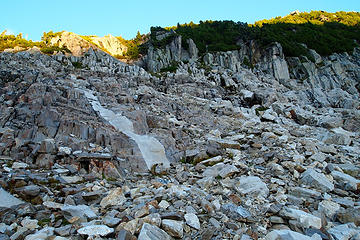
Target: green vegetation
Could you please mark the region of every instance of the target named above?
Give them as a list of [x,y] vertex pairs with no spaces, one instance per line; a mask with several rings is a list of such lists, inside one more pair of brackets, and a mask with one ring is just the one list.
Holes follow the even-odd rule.
[[[303,55],[309,57],[308,50],[302,45],[304,44],[309,48],[313,49],[321,55],[329,55],[333,53],[347,52],[351,52],[355,46],[359,46],[360,38],[360,12],[343,12],[329,13],[322,11],[312,11],[309,13],[303,13],[295,12],[284,17],[278,17],[268,20],[259,21],[254,24],[248,24],[239,22],[227,21],[207,21],[196,24],[192,22],[163,29],[158,27],[152,28],[151,35],[151,39],[155,48],[157,43],[154,37],[156,32],[175,30],[176,34],[182,35],[183,47],[187,46],[186,39],[193,39],[199,50],[200,54],[215,51],[225,51],[239,49],[241,42],[247,42],[250,40],[257,40],[263,47],[274,42],[279,42],[282,46],[286,56],[299,56]],[[249,61],[244,60],[245,65],[251,66]],[[160,45],[167,42],[163,39]]]
[[72,62],[72,65],[76,68],[80,69],[83,68],[82,63],[80,62]]
[[126,40],[121,37],[122,36],[117,37],[117,38],[121,43],[127,47],[127,52],[123,54],[125,55],[123,56],[114,56],[120,59],[124,58],[134,60],[134,59],[138,59],[141,55],[143,53],[141,45],[147,41],[148,36],[144,34],[140,34],[140,33],[138,30],[136,37],[130,40]]
[[176,72],[176,71],[178,67],[178,63],[176,62],[172,62],[172,64],[167,67],[160,69],[160,72]]
[[264,46],[275,41],[281,44],[286,56],[293,56],[308,55],[307,50],[301,43],[305,44],[309,48],[313,49],[321,55],[329,55],[333,53],[350,52],[357,46],[359,46],[360,38],[360,13],[351,12],[347,12],[328,13],[320,11],[313,11],[309,13],[302,13],[290,15],[269,20],[263,20],[251,25],[254,35]]
[[11,48],[20,47],[26,49],[31,48],[35,46],[40,47],[40,44],[42,43],[36,42],[32,42],[34,41],[24,39],[21,33],[16,36],[14,35],[6,35],[6,30],[2,32],[0,36],[0,51],[5,51],[3,50]]
[[65,47],[60,47],[57,45],[51,45],[50,42],[52,38],[61,35],[62,32],[59,32],[55,33],[51,31],[47,33],[45,31],[42,37],[40,42],[33,42],[32,40],[28,40],[24,39],[21,33],[16,36],[14,35],[7,35],[6,30],[1,33],[0,38],[0,52],[5,50],[6,49],[12,49],[16,47],[19,47],[25,50],[30,49],[28,48],[37,47],[41,49],[39,50],[46,54],[52,54],[56,51],[57,52],[61,52],[65,53],[66,52],[70,53],[69,49]]

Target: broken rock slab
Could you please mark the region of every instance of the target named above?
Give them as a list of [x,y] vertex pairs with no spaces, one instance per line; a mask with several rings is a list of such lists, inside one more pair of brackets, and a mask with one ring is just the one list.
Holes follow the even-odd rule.
[[170,240],[173,238],[169,235],[163,230],[156,226],[146,223],[144,223],[142,227],[139,235],[138,240]]
[[327,177],[323,174],[318,172],[312,168],[308,168],[302,175],[301,178],[301,183],[302,183],[315,187],[315,188],[325,192],[334,190],[334,186]]
[[105,225],[91,225],[89,226],[88,226],[78,229],[77,232],[82,235],[95,236],[105,236],[109,234],[114,232],[114,229],[112,228],[110,228]]
[[346,190],[351,190],[355,191],[359,188],[360,182],[360,180],[357,179],[347,174],[337,171],[332,171],[331,174],[336,181]]
[[289,230],[275,230],[273,231],[272,231],[265,236],[265,240],[304,240],[314,240],[314,239],[308,236],[304,235],[300,233]]
[[236,178],[235,181],[234,188],[240,193],[246,195],[261,196],[265,197],[269,194],[269,190],[267,186],[259,177],[255,176],[241,176],[240,178]]
[[279,213],[280,216],[286,218],[296,220],[298,224],[302,227],[307,228],[314,227],[312,228],[320,229],[322,225],[321,224],[321,218],[315,216],[306,212],[296,209],[288,207],[284,207]]
[[122,188],[116,188],[112,190],[111,190],[107,196],[101,200],[100,205],[103,208],[105,208],[109,206],[114,206],[123,204],[126,200],[126,198],[123,193]]
[[13,206],[18,205],[23,203],[22,201],[17,198],[13,196],[9,193],[4,190],[4,189],[0,187],[0,207],[11,208]]
[[203,175],[206,177],[216,177],[220,176],[221,178],[225,178],[239,171],[235,166],[229,164],[219,163],[211,167],[209,167],[204,171]]

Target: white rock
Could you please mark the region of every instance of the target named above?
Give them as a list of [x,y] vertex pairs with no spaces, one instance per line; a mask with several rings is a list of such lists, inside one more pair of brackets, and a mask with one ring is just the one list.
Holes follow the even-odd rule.
[[43,201],[43,205],[48,208],[53,209],[60,209],[65,205],[58,203],[49,201],[45,201],[44,203]]
[[357,235],[359,238],[360,234],[360,228],[355,226],[355,224],[353,223],[348,223],[346,224],[339,225],[328,230],[329,233],[337,240],[343,240],[356,239],[360,239],[358,238],[352,238]]
[[13,169],[21,169],[28,168],[29,165],[25,163],[21,162],[14,162],[12,166]]
[[312,228],[320,229],[322,225],[321,224],[321,220],[320,218],[313,215],[300,210],[287,207],[285,207],[279,212],[280,216],[287,218],[296,220],[302,227],[307,228],[314,227]]
[[33,230],[38,228],[39,227],[38,222],[38,220],[34,219],[29,219],[31,218],[28,217],[24,218],[21,222],[21,224],[22,226],[27,228],[28,229]]
[[110,228],[105,225],[90,225],[92,226],[88,226],[78,229],[77,231],[79,234],[91,236],[105,236],[115,231],[114,230],[113,228]]
[[171,205],[165,200],[162,200],[159,204],[158,206],[161,208],[166,209]]
[[65,154],[70,155],[72,151],[72,149],[68,147],[59,147],[58,151],[60,152],[58,153],[62,153]]
[[184,215],[185,221],[186,219],[186,224],[198,230],[200,229],[200,222],[197,216],[195,215],[197,214],[192,213],[188,213]]
[[79,176],[61,176],[61,179],[66,183],[70,184],[79,182],[83,181],[83,178]]

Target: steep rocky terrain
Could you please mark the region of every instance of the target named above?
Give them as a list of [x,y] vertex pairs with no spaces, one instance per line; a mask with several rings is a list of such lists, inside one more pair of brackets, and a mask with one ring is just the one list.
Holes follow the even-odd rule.
[[[151,74],[138,66],[121,63],[106,53],[88,46],[74,46],[79,52],[78,56],[58,54],[50,56],[42,54],[35,49],[16,53],[0,53],[0,172],[0,239],[275,239],[360,239],[360,164],[360,111],[359,107],[360,71],[360,49],[355,49],[352,54],[334,54],[325,58],[310,50],[315,62],[305,58],[285,58],[280,44],[275,43],[263,49],[253,44],[244,44],[240,50],[207,54],[199,58],[195,44],[189,40],[187,53],[182,50],[180,37],[175,39],[163,49],[150,49],[140,64],[151,72],[155,72],[175,61],[179,62],[176,71]],[[254,61],[252,68],[244,64],[245,57]]]

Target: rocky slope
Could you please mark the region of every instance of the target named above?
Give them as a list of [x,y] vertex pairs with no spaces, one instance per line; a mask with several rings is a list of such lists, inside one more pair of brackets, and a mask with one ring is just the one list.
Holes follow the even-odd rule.
[[[0,54],[0,162],[2,166],[0,184],[0,239],[267,239],[360,239],[360,164],[360,113],[359,106],[360,50],[356,48],[352,54],[336,54],[324,58],[313,52],[315,63],[303,58],[284,58],[280,44],[275,43],[266,50],[247,45],[238,51],[206,54],[202,61],[197,60],[196,45],[187,54],[181,51],[181,39],[175,40],[178,45],[172,43],[163,50],[152,49],[154,56],[166,56],[158,61],[147,55],[154,62],[149,65],[158,70],[174,59],[189,60],[179,64],[175,73],[150,74],[140,67],[122,63],[102,51],[84,47],[79,48],[80,56],[44,55],[35,50]],[[244,65],[244,56],[256,59],[253,70]]]

